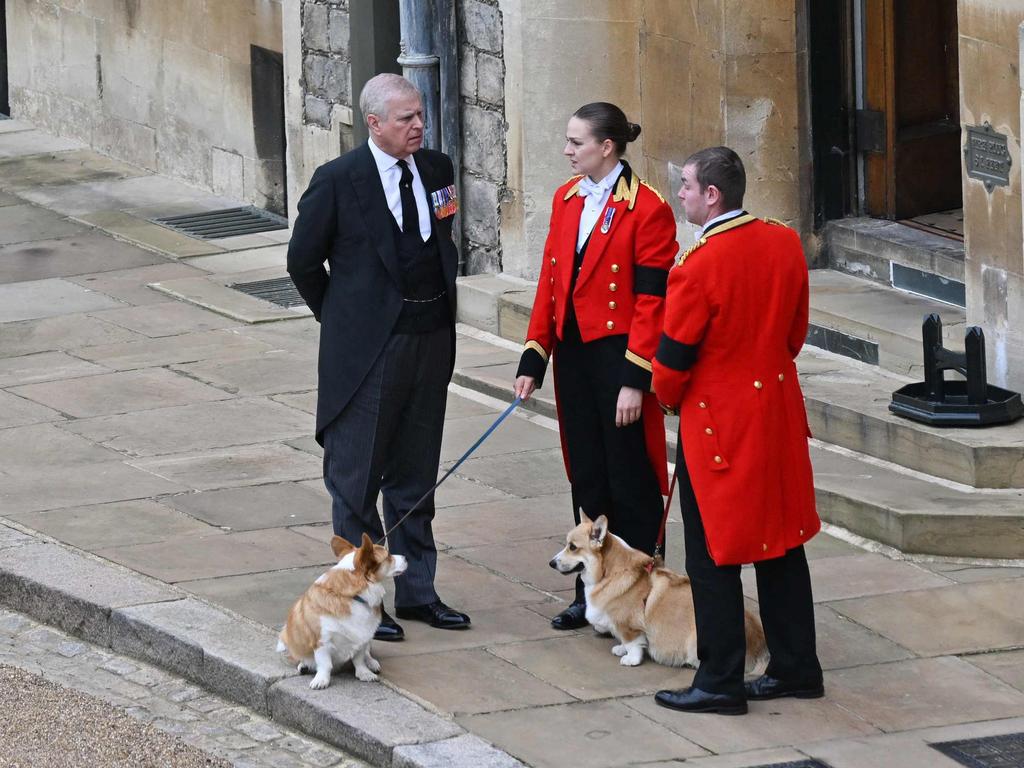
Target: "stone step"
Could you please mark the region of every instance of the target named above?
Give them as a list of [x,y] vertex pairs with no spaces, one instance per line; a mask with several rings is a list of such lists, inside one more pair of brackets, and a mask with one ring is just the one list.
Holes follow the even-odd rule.
[[897,416],[888,410],[892,392],[907,383],[907,379],[868,365],[806,346],[797,361],[811,430],[817,439],[938,477],[979,488],[1024,488],[1024,420],[992,428],[934,428]]
[[458,278],[458,321],[496,335],[520,345],[524,344],[537,283],[504,275],[481,274]]
[[882,462],[868,460],[851,452],[842,452],[815,444],[811,448],[819,516],[825,521],[907,553],[962,557],[1019,559],[1024,557],[1024,490],[977,490],[940,482],[926,476],[907,472]]
[[823,231],[824,250],[831,268],[955,305],[965,307],[964,246],[962,242],[919,230],[897,222],[870,218],[848,218],[829,222]]
[[819,269],[810,272],[810,327],[806,343],[851,358],[876,365],[899,374],[922,378],[922,322],[929,313],[938,313],[943,322],[945,344],[952,349],[963,349],[967,313],[961,308],[923,297],[916,296],[835,270]]

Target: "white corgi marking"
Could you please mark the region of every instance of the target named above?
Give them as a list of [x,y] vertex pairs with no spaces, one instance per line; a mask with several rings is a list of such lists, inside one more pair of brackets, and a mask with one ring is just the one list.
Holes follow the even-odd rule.
[[[637,666],[643,661],[644,651],[647,645],[647,640],[646,635],[640,635],[635,640],[615,647],[623,649],[625,653],[621,655],[620,664],[626,666]],[[613,648],[613,654],[616,649]]]
[[327,645],[321,645],[315,650],[314,655],[316,667],[316,673],[309,685],[310,689],[318,690],[328,687],[332,670],[332,658],[331,647]]
[[277,642],[276,648],[276,652],[281,653],[287,651],[287,647],[283,640],[280,637]]

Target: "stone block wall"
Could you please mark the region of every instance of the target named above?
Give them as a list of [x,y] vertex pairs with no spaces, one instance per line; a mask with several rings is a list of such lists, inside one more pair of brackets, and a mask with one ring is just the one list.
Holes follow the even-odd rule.
[[304,95],[303,118],[306,123],[326,129],[331,129],[332,109],[336,104],[351,108],[355,97],[351,92],[351,62],[349,52],[350,23],[347,0],[304,0],[301,7],[302,41],[302,90]]
[[462,136],[462,172],[461,177],[463,248],[463,260],[467,274],[502,272],[501,203],[505,195],[506,180],[505,97],[505,73],[502,13],[497,0],[460,0],[457,4],[458,39],[460,63],[460,101]]
[[145,0],[7,0],[10,81],[12,113],[58,135],[76,138],[125,161],[261,207],[279,208],[285,199],[279,163],[271,165],[258,154],[253,121],[250,44],[281,52],[281,0]]

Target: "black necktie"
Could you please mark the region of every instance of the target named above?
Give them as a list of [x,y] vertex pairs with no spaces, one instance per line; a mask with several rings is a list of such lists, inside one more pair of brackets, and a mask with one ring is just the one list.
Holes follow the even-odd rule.
[[420,232],[416,200],[412,187],[413,175],[406,161],[402,158],[397,163],[401,170],[401,177],[399,183],[403,221],[402,230],[404,235],[420,237]]

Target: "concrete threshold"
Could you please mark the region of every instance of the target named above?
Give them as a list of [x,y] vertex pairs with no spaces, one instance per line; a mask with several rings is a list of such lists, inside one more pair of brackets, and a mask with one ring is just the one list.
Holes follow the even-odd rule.
[[347,669],[334,676],[328,689],[315,692],[275,650],[275,631],[175,588],[34,533],[0,517],[0,604],[101,646],[166,669],[224,697],[331,744],[384,768],[524,768],[521,762],[385,684],[358,682]]

